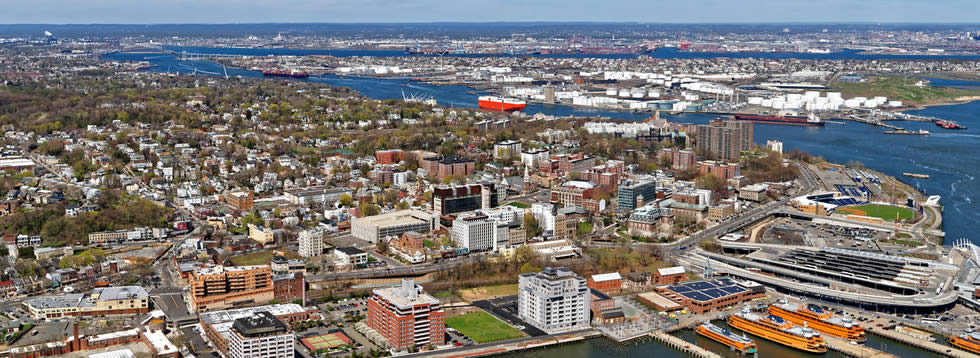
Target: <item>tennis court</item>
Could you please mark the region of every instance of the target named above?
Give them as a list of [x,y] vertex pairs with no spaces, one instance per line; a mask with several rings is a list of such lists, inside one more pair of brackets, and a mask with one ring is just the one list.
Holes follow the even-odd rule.
[[352,340],[341,332],[336,332],[304,338],[301,340],[306,347],[311,351],[323,351],[351,344]]

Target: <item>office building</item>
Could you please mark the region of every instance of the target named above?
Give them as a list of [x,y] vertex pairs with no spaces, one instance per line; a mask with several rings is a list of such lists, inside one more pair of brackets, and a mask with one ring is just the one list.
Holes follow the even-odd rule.
[[362,266],[367,264],[368,260],[368,254],[360,249],[353,247],[342,247],[334,250],[334,254],[336,259],[336,264],[343,266]]
[[388,288],[376,288],[368,302],[367,324],[385,338],[392,348],[396,350],[405,350],[411,347],[439,346],[445,343],[445,311],[441,308],[439,300],[423,292],[422,287],[415,284],[414,280],[403,279],[400,287]]
[[246,305],[266,303],[274,299],[274,290],[271,280],[271,269],[268,265],[256,266],[226,266],[216,265],[197,269],[189,277],[189,283],[192,307],[199,312],[204,312],[224,309]]
[[382,239],[389,237],[396,237],[406,232],[412,231],[424,234],[437,229],[438,227],[437,217],[427,212],[419,210],[399,210],[383,214],[373,216],[357,218],[352,218],[351,229],[352,235],[357,238],[375,243]]
[[496,247],[497,227],[496,223],[487,216],[481,213],[471,213],[458,216],[452,225],[452,239],[456,247],[461,248],[465,248],[471,251],[480,251],[493,249]]
[[636,180],[628,180],[623,182],[618,188],[618,208],[631,210],[642,206],[647,202],[656,200],[656,182],[653,180],[647,180],[640,179]]
[[294,354],[294,335],[290,333],[286,325],[268,312],[260,312],[253,316],[236,319],[232,325],[229,337],[229,348],[226,358],[292,358]]
[[149,312],[148,307],[148,293],[140,286],[121,286],[119,287],[111,287],[97,288],[88,294],[71,294],[43,296],[28,299],[23,302],[27,312],[36,320],[56,320],[66,317],[77,317],[144,314]]
[[[311,313],[316,313],[315,309],[308,311],[298,304],[276,304],[261,306],[201,313],[200,318],[202,333],[214,347],[216,353],[225,358],[230,358],[232,353],[232,340],[237,339],[239,347],[243,347],[243,337],[233,338],[236,333],[240,335],[242,331],[235,332],[235,322],[240,319],[270,315],[286,326],[311,319]],[[267,343],[278,342],[283,342],[278,339],[268,339]],[[270,351],[272,347],[266,347],[266,352]],[[292,357],[292,351],[286,357]],[[291,343],[288,347],[292,347]]]
[[433,192],[431,210],[440,216],[453,214],[481,209],[489,209],[498,206],[502,200],[501,195],[505,194],[502,189],[498,189],[496,184],[490,183],[485,184],[446,185],[434,187]]
[[549,334],[553,334],[589,328],[590,314],[590,291],[585,280],[566,268],[553,268],[549,267],[538,273],[527,273],[519,276],[518,308],[518,318]]
[[739,121],[732,118],[724,120],[719,118],[708,124],[697,126],[697,139],[696,148],[699,155],[711,159],[738,162],[742,152],[751,151],[753,143],[753,124],[749,121]]

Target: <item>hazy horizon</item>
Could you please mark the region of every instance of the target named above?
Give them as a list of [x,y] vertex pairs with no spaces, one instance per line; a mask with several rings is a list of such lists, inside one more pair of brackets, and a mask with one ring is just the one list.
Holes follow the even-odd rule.
[[974,24],[980,22],[980,1],[956,0],[929,2],[910,0],[864,0],[859,2],[843,0],[826,0],[819,2],[784,0],[765,0],[745,1],[731,0],[645,1],[609,0],[599,3],[587,0],[538,0],[534,1],[500,0],[492,2],[469,0],[448,1],[442,0],[397,1],[393,0],[339,0],[317,1],[287,0],[278,1],[264,0],[173,0],[169,1],[151,0],[136,2],[124,0],[97,0],[82,2],[59,0],[14,1],[0,0],[4,13],[0,14],[0,24],[59,25],[79,25],[96,24],[109,25],[297,23],[327,23],[346,24],[369,23],[421,23],[570,22],[663,24],[844,23],[872,24],[877,23],[895,23]]

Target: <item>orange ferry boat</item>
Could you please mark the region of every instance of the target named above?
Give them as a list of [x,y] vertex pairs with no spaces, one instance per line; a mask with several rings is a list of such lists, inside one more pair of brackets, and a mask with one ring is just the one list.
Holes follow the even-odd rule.
[[780,317],[793,323],[799,325],[807,324],[807,326],[821,333],[860,343],[867,340],[865,332],[861,326],[856,324],[848,317],[835,316],[833,313],[823,310],[819,306],[811,304],[803,305],[792,304],[785,301],[780,302],[769,306],[768,311],[771,314]]
[[948,342],[952,345],[976,354],[980,354],[980,333],[971,331],[969,330],[957,336],[952,336],[948,337]]
[[757,347],[754,341],[746,337],[737,335],[730,331],[730,330],[719,327],[709,322],[705,322],[695,328],[696,333],[720,343],[724,344],[737,350],[744,354],[753,354],[757,352]]
[[806,352],[815,353],[826,353],[828,349],[826,344],[821,335],[804,325],[803,327],[795,326],[791,323],[777,316],[769,315],[764,317],[744,309],[729,316],[728,322],[729,326],[759,337]]

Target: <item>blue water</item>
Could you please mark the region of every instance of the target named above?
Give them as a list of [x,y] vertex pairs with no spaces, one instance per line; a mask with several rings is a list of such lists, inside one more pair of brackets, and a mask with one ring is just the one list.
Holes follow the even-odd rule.
[[950,87],[970,89],[980,89],[980,82],[966,80],[962,80],[944,79],[928,77],[921,77],[931,82],[928,84],[935,86]]
[[[924,191],[929,195],[941,195],[944,206],[944,227],[949,241],[963,237],[980,244],[980,236],[972,236],[972,228],[980,219],[980,187],[974,179],[980,174],[980,157],[974,155],[980,143],[980,101],[966,104],[936,107],[910,112],[955,121],[970,128],[966,130],[946,130],[927,122],[903,122],[898,125],[911,130],[926,129],[934,134],[927,136],[885,135],[882,128],[851,122],[841,125],[829,124],[824,127],[807,127],[755,124],[755,142],[762,144],[772,138],[784,142],[784,150],[800,149],[838,163],[860,162],[869,168],[891,175]],[[476,97],[485,92],[462,86],[436,86],[404,79],[382,79],[328,75],[317,78],[310,77],[310,81],[351,88],[370,98],[381,99],[402,99],[402,93],[433,96],[441,106],[476,108]],[[198,73],[224,74],[222,66],[206,61],[178,61],[171,55],[116,54],[106,56],[107,60],[148,61],[156,66],[151,70],[188,74],[197,69]],[[529,114],[542,113],[560,116],[593,117],[597,116],[626,119],[644,119],[650,114],[621,111],[596,110],[560,105],[530,104],[524,111]],[[675,122],[706,123],[715,117],[708,114],[680,114],[666,117]],[[230,76],[261,77],[260,72],[228,68]],[[931,179],[903,178],[902,172],[929,174]],[[937,85],[964,85],[958,81],[955,83],[933,82]]]
[[[657,48],[653,53],[644,54],[654,58],[669,59],[748,58],[783,59],[826,60],[948,60],[953,59],[980,60],[980,55],[899,55],[877,54],[862,54],[860,50],[847,49],[840,51],[823,54],[815,53],[782,53],[760,52],[694,52],[682,51],[673,47]],[[367,56],[385,57],[408,56],[404,50],[360,50],[338,49],[299,49],[277,48],[226,48],[183,46],[166,46],[163,48],[179,53],[184,51],[188,53],[263,56],[275,55],[292,56],[326,55],[338,57]],[[506,54],[446,54],[447,57],[516,57],[529,56],[551,58],[636,58],[638,54],[554,54],[532,55]],[[419,56],[440,56],[438,55],[415,55]]]

